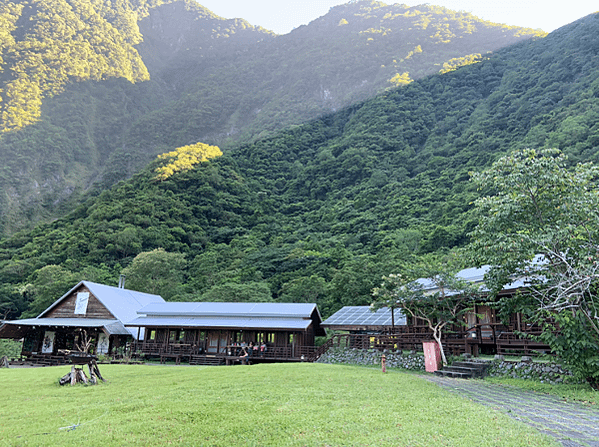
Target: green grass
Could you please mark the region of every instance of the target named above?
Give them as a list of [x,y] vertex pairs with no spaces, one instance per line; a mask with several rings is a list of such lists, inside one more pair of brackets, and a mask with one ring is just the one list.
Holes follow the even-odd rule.
[[502,377],[487,377],[484,381],[512,386],[541,393],[554,395],[570,401],[575,401],[589,405],[599,405],[599,392],[594,390],[587,384],[554,384],[544,383],[537,381],[514,378]]
[[[553,442],[530,428],[499,413],[452,394],[416,376],[393,371],[383,375],[380,370],[351,366],[312,364],[273,364],[229,367],[185,367],[134,365],[101,365],[101,372],[109,382],[95,386],[60,387],[56,380],[69,371],[69,367],[0,370],[0,381],[4,390],[0,414],[0,445],[29,446],[140,446],[157,445],[204,446],[387,446],[556,446]],[[79,424],[72,431],[64,427]]]

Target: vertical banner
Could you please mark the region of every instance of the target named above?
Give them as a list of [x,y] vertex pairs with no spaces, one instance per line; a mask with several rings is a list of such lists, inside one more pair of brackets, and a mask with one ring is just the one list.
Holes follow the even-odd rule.
[[44,340],[43,338],[42,353],[45,354],[52,354],[53,352],[53,347],[55,335],[55,331],[45,331]]
[[97,354],[108,354],[109,350],[109,339],[107,335],[103,332],[99,334],[97,348]]
[[89,292],[78,292],[77,295],[75,306],[74,314],[83,315],[87,314],[86,313],[89,299]]

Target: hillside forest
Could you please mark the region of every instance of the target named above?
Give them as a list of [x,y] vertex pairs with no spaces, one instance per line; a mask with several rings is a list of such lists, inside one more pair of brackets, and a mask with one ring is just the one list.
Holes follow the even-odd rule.
[[[372,98],[342,108],[308,122],[227,146],[222,155],[214,150],[210,158],[162,177],[163,168],[179,155],[156,158],[133,176],[94,194],[57,219],[4,237],[0,243],[0,305],[8,317],[35,316],[81,279],[116,285],[119,273],[127,274],[127,287],[160,294],[168,300],[316,302],[325,317],[345,305],[370,305],[372,289],[389,273],[416,274],[418,264],[424,260],[449,256],[456,267],[469,265],[471,259],[453,254],[467,243],[476,222],[472,212],[473,202],[482,194],[470,180],[470,172],[483,170],[501,155],[524,147],[561,149],[572,163],[597,160],[599,141],[599,14],[585,17],[542,38],[529,39],[486,55],[475,63],[442,73],[432,74],[385,91]],[[169,152],[189,144],[173,138]],[[155,134],[146,121],[147,138]],[[96,86],[109,94],[107,83]],[[128,85],[122,79],[110,85]]]
[[2,117],[0,124],[0,235],[7,235],[66,214],[81,202],[139,171],[158,155],[198,142],[219,146],[225,152],[240,145],[275,135],[279,130],[322,116],[421,78],[479,60],[498,48],[546,35],[540,31],[485,22],[469,14],[427,5],[412,7],[369,1],[353,2],[333,8],[326,15],[285,35],[279,36],[240,19],[224,20],[192,0],[112,0],[100,2],[85,0],[2,0],[0,10],[0,113]]

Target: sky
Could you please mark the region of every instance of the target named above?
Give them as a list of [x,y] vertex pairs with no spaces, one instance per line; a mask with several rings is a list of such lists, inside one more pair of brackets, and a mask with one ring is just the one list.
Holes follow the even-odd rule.
[[[542,30],[549,32],[599,10],[599,6],[595,0],[440,0],[425,1],[392,0],[382,2],[389,4],[398,3],[413,6],[427,3],[446,7],[453,10],[465,10],[485,20]],[[218,15],[225,18],[243,18],[253,25],[259,25],[280,34],[285,34],[298,27],[326,14],[331,7],[346,3],[350,0],[195,0]]]

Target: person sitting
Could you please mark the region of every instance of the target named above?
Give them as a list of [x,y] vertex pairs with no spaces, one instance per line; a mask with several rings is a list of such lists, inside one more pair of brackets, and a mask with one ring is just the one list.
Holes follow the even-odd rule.
[[244,347],[240,356],[240,360],[241,364],[249,365],[248,353],[246,349]]

